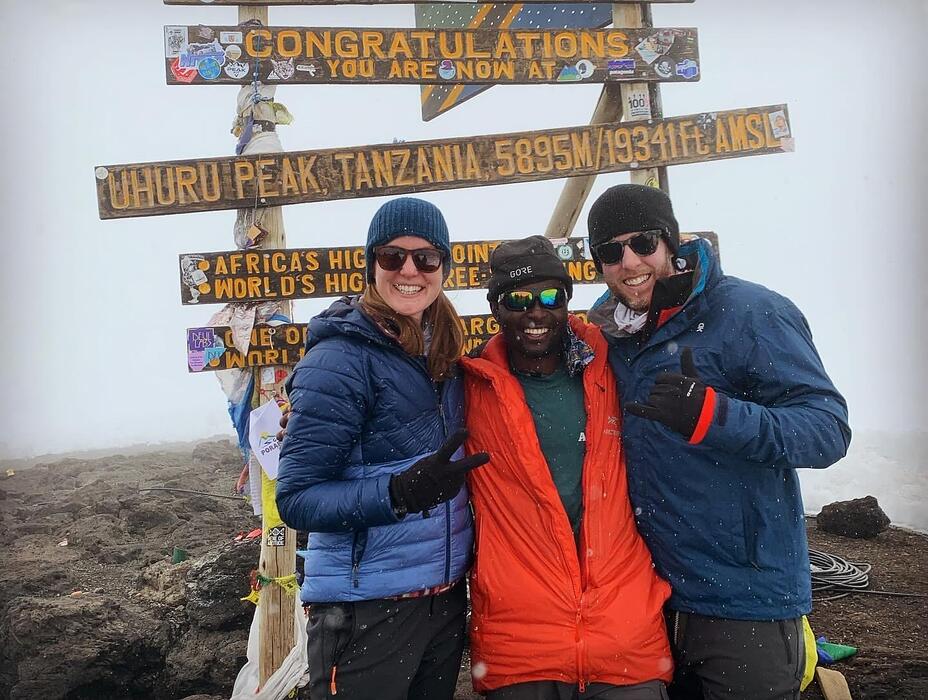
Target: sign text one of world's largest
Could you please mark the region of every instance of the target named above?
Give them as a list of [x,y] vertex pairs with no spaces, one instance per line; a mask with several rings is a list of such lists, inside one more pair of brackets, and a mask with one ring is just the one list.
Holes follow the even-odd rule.
[[601,124],[450,139],[194,160],[98,166],[95,173],[100,218],[106,219],[278,205],[512,183],[708,161],[791,151],[794,145],[785,104],[698,114],[643,122]]
[[[268,366],[294,365],[303,357],[307,335],[307,324],[259,324],[252,329],[248,352],[243,354],[234,347],[232,328],[225,326],[187,328],[187,360],[189,373]],[[468,352],[499,332],[499,324],[491,314],[461,316],[465,340],[464,351]],[[574,314],[586,319],[586,311],[570,311]]]
[[245,84],[257,79],[266,84],[378,83],[461,84],[601,83],[615,81],[691,81],[699,78],[697,30],[690,28],[508,30],[492,29],[408,29],[205,26],[175,26],[164,26],[166,79],[170,85]]

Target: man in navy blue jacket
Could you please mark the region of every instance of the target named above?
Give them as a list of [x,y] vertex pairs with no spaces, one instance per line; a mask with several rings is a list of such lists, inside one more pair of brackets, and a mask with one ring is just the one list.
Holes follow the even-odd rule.
[[761,286],[722,274],[709,242],[698,239],[682,246],[669,197],[658,189],[637,185],[618,185],[607,190],[591,207],[588,224],[591,253],[610,290],[594,306],[589,319],[602,327],[610,343],[610,361],[616,375],[625,412],[623,430],[630,494],[637,520],[660,574],[669,580],[674,590],[668,605],[669,630],[677,664],[671,698],[797,698],[804,667],[803,616],[811,610],[810,572],[797,467],[826,468],[844,456],[850,440],[846,404],[824,371],[805,318],[789,300]]

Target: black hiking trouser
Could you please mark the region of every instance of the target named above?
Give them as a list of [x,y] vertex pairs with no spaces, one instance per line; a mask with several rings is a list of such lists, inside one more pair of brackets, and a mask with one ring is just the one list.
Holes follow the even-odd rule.
[[751,621],[709,617],[691,613],[667,611],[667,627],[675,664],[674,679],[668,690],[671,700],[798,700],[805,663],[805,649],[801,618],[770,621]]
[[442,594],[398,600],[384,599],[344,603],[315,603],[310,605],[308,625],[309,700],[326,700],[330,698],[353,700],[452,700],[460,668],[465,638],[466,586],[460,583]]

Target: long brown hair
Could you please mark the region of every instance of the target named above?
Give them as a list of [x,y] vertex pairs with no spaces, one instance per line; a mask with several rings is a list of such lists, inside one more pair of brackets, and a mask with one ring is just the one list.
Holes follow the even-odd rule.
[[[434,302],[423,311],[422,324],[431,327],[431,339],[427,356],[428,373],[434,381],[441,381],[452,375],[455,362],[462,356],[464,343],[462,321],[444,292],[440,291]],[[394,336],[402,349],[410,355],[419,356],[425,353],[425,341],[421,325],[411,317],[398,314],[385,301],[372,282],[366,288],[360,300],[363,309],[376,323]]]

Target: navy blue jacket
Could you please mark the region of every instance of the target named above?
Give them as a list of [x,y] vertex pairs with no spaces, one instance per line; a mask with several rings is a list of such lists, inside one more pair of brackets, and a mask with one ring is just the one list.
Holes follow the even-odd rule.
[[292,411],[280,457],[276,496],[281,519],[293,528],[310,532],[301,595],[305,602],[371,600],[424,589],[458,580],[469,568],[473,545],[472,520],[466,487],[451,501],[434,508],[427,518],[412,513],[399,521],[393,512],[388,489],[390,476],[440,448],[446,436],[463,426],[463,384],[458,377],[436,385],[427,374],[425,358],[409,356],[366,315],[353,300],[342,299],[310,321],[306,352],[287,384]]
[[623,428],[630,496],[638,522],[660,574],[670,581],[674,592],[668,605],[676,610],[726,618],[762,620],[795,618],[811,611],[810,571],[797,467],[825,468],[845,456],[850,439],[846,404],[825,373],[805,318],[789,300],[759,285],[723,275],[709,243],[698,240],[682,246],[679,254],[694,266],[693,285],[681,309],[653,331],[632,336],[619,332],[612,318],[616,300],[604,297],[595,305],[589,319],[601,325],[610,343],[610,361],[617,378],[623,407],[632,402],[646,402],[659,372],[680,372],[680,350],[690,346],[700,379],[719,393],[715,413],[705,439],[694,445],[659,422],[625,414]]

